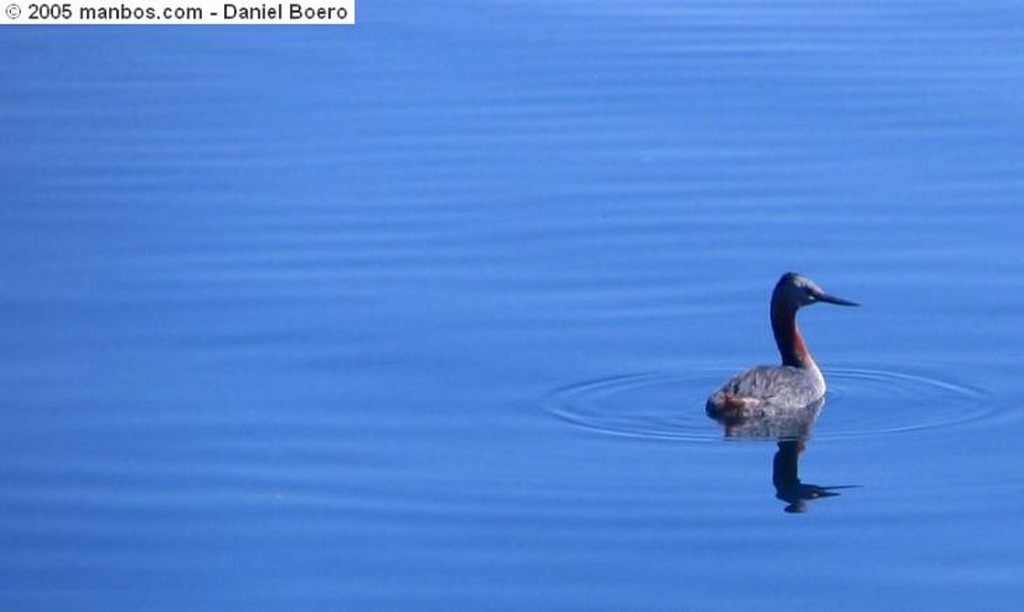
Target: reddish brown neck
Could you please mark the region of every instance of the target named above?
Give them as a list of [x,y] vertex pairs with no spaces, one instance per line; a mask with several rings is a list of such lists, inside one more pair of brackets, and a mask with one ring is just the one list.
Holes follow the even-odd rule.
[[815,367],[814,362],[804,342],[796,321],[796,309],[783,305],[772,305],[771,312],[772,330],[784,365],[808,369]]

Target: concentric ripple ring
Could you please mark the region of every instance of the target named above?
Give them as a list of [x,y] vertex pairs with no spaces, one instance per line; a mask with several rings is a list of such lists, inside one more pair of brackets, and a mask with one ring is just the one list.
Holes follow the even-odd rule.
[[[706,369],[675,372],[634,373],[597,379],[556,389],[542,398],[542,408],[562,421],[578,427],[615,435],[666,440],[705,441],[720,440],[723,436],[721,427],[705,415],[704,404],[707,394],[730,370]],[[890,434],[953,426],[982,418],[993,411],[988,395],[983,391],[969,386],[919,374],[855,368],[830,368],[827,373],[829,392],[812,434],[814,438],[841,438]]]

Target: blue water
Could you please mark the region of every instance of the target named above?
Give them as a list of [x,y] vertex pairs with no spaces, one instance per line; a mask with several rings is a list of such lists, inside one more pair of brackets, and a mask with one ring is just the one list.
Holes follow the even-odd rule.
[[[421,5],[364,1],[354,28],[7,28],[0,39],[0,185],[0,449],[0,608],[7,610],[681,610],[830,608],[865,610],[1016,610],[1024,593],[1024,449],[1015,386],[1023,374],[1024,146],[1024,9],[1012,2],[758,3],[443,2]],[[776,278],[792,268],[862,308],[815,306],[800,313],[805,337],[830,382],[830,395],[801,443],[769,431],[726,431],[702,412],[707,394],[739,368],[776,361],[766,304]]]

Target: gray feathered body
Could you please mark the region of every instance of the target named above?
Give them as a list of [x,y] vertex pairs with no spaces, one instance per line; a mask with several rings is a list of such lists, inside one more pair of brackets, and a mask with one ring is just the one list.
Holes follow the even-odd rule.
[[706,409],[709,415],[718,417],[727,416],[739,417],[760,416],[770,416],[802,408],[822,398],[826,389],[825,381],[816,365],[806,368],[783,365],[779,366],[758,366],[734,376],[708,398]]

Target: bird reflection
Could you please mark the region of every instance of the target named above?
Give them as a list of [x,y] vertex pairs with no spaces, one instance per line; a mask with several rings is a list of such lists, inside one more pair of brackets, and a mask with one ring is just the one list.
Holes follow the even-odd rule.
[[839,496],[838,489],[853,488],[849,485],[826,486],[804,483],[798,478],[799,458],[806,448],[806,442],[810,436],[815,422],[824,404],[824,397],[803,408],[774,415],[732,419],[709,415],[723,426],[725,437],[732,439],[776,440],[778,449],[774,456],[772,466],[772,482],[776,491],[776,499],[786,502],[785,513],[802,513],[807,511],[807,501],[823,498]]
[[802,483],[798,474],[798,464],[799,456],[805,449],[805,440],[801,439],[778,440],[778,450],[773,459],[773,468],[772,479],[776,492],[776,498],[789,504],[783,509],[788,513],[802,513],[807,511],[807,501],[827,497],[839,496],[838,489],[852,488],[852,485],[824,486]]

